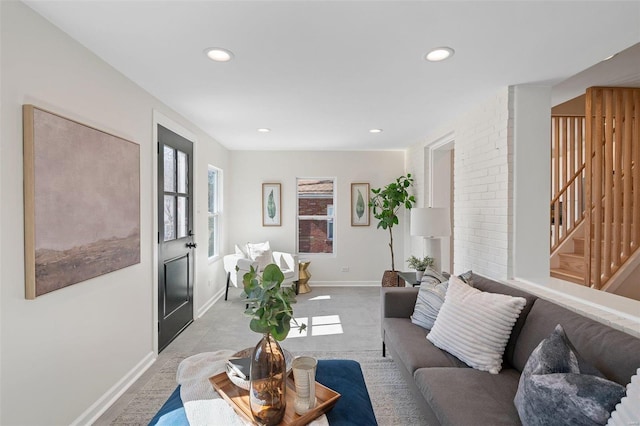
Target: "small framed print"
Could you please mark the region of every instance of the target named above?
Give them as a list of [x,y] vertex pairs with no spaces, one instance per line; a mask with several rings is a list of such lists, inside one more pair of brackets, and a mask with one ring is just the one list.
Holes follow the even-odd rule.
[[281,226],[281,183],[262,183],[262,221],[263,226]]
[[369,183],[351,183],[351,226],[370,226],[370,221],[369,194],[370,190]]

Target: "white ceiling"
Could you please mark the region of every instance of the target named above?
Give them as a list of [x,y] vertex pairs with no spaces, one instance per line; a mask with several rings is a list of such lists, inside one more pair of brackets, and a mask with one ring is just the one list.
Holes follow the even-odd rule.
[[[498,2],[476,1],[225,1],[99,1],[26,0],[27,4],[132,80],[230,149],[345,150],[376,149],[401,149],[422,140],[446,122],[460,115],[506,86],[518,84],[555,84],[640,41],[640,1],[510,1]],[[432,64],[423,59],[429,48],[450,45],[456,52],[451,60]],[[211,45],[232,50],[236,59],[227,63],[213,63],[202,52]],[[270,134],[257,133],[256,128],[272,128]],[[382,134],[369,134],[370,128],[383,128]]]

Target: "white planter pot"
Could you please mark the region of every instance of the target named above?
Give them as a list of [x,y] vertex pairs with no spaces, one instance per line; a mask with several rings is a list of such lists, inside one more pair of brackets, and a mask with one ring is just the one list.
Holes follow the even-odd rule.
[[424,274],[424,271],[420,271],[416,270],[416,281],[420,282]]

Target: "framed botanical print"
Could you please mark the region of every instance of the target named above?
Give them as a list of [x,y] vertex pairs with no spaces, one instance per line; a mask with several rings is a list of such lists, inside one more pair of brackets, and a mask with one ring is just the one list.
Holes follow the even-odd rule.
[[262,226],[281,226],[281,183],[262,183]]
[[369,196],[370,189],[369,183],[351,183],[351,226],[370,226],[370,221]]

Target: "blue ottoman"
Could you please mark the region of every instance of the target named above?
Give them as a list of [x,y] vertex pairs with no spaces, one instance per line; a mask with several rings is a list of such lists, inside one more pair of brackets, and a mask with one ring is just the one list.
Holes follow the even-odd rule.
[[[359,363],[352,360],[319,360],[315,380],[341,394],[340,398],[331,411],[327,412],[327,418],[331,426],[377,426],[377,424],[369,396]],[[175,426],[180,425],[188,426],[186,415],[180,395],[180,386],[178,386],[151,421],[149,425]]]

